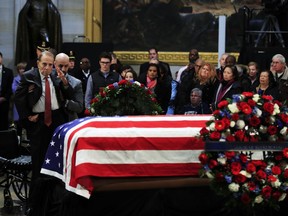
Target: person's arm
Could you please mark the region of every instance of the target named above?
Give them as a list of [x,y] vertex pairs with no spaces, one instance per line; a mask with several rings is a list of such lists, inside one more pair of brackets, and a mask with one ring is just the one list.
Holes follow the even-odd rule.
[[90,108],[90,102],[93,97],[93,87],[92,76],[89,76],[88,80],[87,81],[87,85],[85,95],[85,108]]
[[83,95],[82,84],[80,80],[79,82],[75,87],[73,90],[73,98],[66,101],[65,107],[70,111],[72,111],[78,113],[82,112],[83,108]]

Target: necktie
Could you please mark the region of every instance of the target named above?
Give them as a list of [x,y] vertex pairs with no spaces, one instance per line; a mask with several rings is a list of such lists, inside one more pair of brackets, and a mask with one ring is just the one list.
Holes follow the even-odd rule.
[[51,103],[51,97],[50,86],[49,82],[48,77],[45,77],[45,106],[44,119],[44,123],[48,126],[50,126],[52,122],[52,118]]

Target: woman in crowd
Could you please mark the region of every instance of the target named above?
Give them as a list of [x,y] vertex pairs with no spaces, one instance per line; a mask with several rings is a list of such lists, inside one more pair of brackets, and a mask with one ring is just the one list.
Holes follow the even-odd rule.
[[154,93],[155,93],[157,101],[158,101],[165,114],[166,114],[171,95],[171,85],[172,79],[170,76],[162,75],[161,77],[161,73],[165,73],[164,71],[160,72],[160,66],[158,64],[150,63],[148,67],[148,69],[146,73],[142,73],[139,77],[139,82],[142,83]]
[[223,74],[223,80],[221,80],[218,86],[218,88],[216,88],[216,93],[213,101],[212,108],[213,110],[217,109],[217,106],[219,102],[226,99],[227,98],[233,98],[231,97],[235,94],[240,94],[241,92],[241,87],[239,82],[238,81],[238,73],[237,69],[235,65],[227,65],[224,67]]
[[272,72],[268,70],[263,70],[265,71],[261,71],[259,77],[259,84],[254,90],[254,92],[260,95],[271,95],[274,99],[279,100],[280,97],[276,82],[274,79]]
[[202,65],[199,71],[196,79],[195,88],[200,88],[198,89],[202,90],[202,101],[208,103],[206,104],[211,104],[213,100],[213,96],[215,91],[215,86],[217,86],[218,82],[217,76],[216,73],[215,68],[212,64],[208,63],[204,63],[203,67]]
[[124,78],[125,80],[132,81],[137,81],[137,73],[133,70],[129,70],[125,73]]

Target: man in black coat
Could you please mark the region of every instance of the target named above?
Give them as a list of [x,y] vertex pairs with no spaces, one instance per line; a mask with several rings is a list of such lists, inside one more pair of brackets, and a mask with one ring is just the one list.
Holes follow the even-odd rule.
[[9,126],[9,110],[10,98],[12,94],[12,87],[13,77],[13,72],[11,69],[7,68],[2,64],[3,56],[1,52],[0,53],[0,120],[0,130],[7,130]]

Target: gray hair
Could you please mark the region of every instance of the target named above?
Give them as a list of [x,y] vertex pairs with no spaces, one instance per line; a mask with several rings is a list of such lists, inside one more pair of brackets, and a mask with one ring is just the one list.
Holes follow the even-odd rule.
[[277,59],[278,60],[282,63],[285,63],[286,62],[285,57],[281,54],[277,54],[273,56],[272,59],[273,62],[273,59]]
[[198,88],[193,88],[190,93],[190,94],[194,92],[199,96],[202,97],[202,90]]

